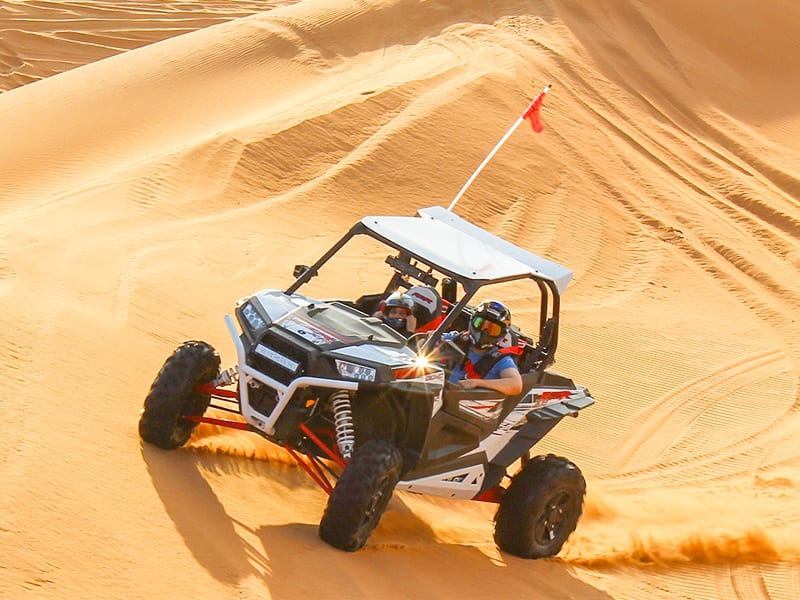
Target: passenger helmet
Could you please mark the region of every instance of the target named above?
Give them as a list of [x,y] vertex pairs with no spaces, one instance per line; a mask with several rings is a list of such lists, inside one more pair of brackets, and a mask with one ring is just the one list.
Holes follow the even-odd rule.
[[469,336],[473,345],[479,348],[487,348],[498,343],[507,333],[511,323],[511,314],[509,309],[499,301],[491,300],[483,302],[476,307],[469,323]]
[[414,309],[414,301],[410,296],[402,292],[394,292],[389,296],[385,302],[385,312],[394,307],[400,307],[405,308],[408,312],[408,314],[412,314]]

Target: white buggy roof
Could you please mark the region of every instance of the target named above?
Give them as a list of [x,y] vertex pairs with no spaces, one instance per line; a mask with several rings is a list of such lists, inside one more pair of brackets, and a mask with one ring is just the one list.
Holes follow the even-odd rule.
[[371,231],[431,263],[469,280],[493,280],[525,277],[530,275],[554,282],[559,292],[563,293],[572,278],[573,272],[557,263],[540,257],[470,223],[444,208],[437,206],[418,210],[418,217],[397,217],[373,216],[362,218],[361,223]]

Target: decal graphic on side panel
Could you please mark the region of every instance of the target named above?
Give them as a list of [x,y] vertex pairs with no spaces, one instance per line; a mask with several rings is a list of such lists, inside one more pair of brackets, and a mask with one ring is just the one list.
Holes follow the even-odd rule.
[[466,400],[459,400],[459,406],[460,410],[472,415],[476,416],[484,420],[490,421],[497,417],[502,410],[503,402],[502,398],[497,400],[478,401]]

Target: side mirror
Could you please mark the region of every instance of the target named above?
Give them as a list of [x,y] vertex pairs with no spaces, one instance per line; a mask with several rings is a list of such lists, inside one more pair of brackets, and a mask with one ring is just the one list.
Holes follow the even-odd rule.
[[293,271],[293,277],[298,278],[305,274],[309,269],[310,267],[306,265],[295,265]]

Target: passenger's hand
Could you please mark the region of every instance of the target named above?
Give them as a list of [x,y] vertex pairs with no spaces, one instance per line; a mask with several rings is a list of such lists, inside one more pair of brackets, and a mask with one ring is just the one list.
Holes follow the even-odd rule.
[[467,390],[475,389],[479,384],[481,380],[471,379],[463,379],[458,382],[458,386],[462,389]]

